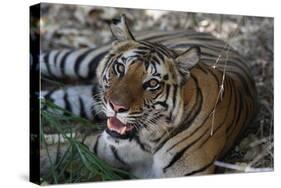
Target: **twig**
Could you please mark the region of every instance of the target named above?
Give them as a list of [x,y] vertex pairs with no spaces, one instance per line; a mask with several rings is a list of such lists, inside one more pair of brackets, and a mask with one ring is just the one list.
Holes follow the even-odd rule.
[[[223,49],[226,51],[224,60],[224,64],[222,80],[220,86],[220,87],[216,101],[214,108],[212,112],[212,119],[210,135],[211,136],[213,135],[214,127],[215,118],[216,108],[220,97],[222,101],[222,98],[224,90],[224,84],[226,71],[227,63],[229,56],[229,52],[231,47],[230,46],[228,43],[232,37],[233,38],[237,34],[239,30],[239,26],[241,25],[243,18],[243,16],[239,21],[237,28],[234,31],[226,42]],[[222,56],[223,55],[219,54],[218,58],[217,58],[215,63],[213,64],[212,68],[216,69],[217,64],[219,63],[220,59]]]
[[256,147],[256,146],[264,143],[269,142],[271,141],[273,137],[271,136],[267,136],[269,137],[265,137],[261,139],[255,141],[251,143],[250,142],[250,147]]
[[216,161],[214,162],[215,166],[216,166],[228,169],[230,169],[243,172],[266,172],[273,171],[273,168],[251,168],[253,167],[239,165],[227,163],[219,161]]

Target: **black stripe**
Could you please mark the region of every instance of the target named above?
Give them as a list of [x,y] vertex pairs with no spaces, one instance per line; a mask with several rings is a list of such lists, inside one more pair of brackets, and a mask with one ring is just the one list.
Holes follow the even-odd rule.
[[51,95],[56,91],[57,91],[57,89],[54,89],[50,91],[43,97],[48,100],[53,101],[53,98],[52,100]]
[[54,65],[58,64],[57,63],[58,56],[61,54],[61,51],[58,51],[54,58]]
[[156,47],[156,51],[158,51],[158,53],[162,53],[164,55],[168,57],[170,57],[171,53],[170,55],[171,51],[170,51],[166,48],[167,47],[159,43],[154,43],[152,44]]
[[166,84],[166,96],[164,101],[162,101],[166,103],[168,98],[170,94],[170,89],[171,85],[170,84]]
[[168,108],[168,107],[167,103],[166,103],[162,101],[159,101],[153,104],[154,106],[159,105],[163,106],[165,109],[166,111]]
[[176,84],[172,85],[174,86],[173,97],[172,99],[173,103],[173,109],[174,109],[176,102],[177,96],[176,98],[177,94],[177,89],[178,89]]
[[155,143],[158,143],[163,137],[164,139],[164,137],[166,133],[167,132],[163,132],[162,135],[159,136],[159,137],[152,139],[148,140]]
[[107,69],[108,71],[108,67],[110,67],[113,62],[114,62],[116,58],[115,59],[115,54],[108,54],[104,57],[106,60],[106,61],[102,71],[101,75],[106,75],[104,74]]
[[95,84],[92,88],[91,93],[93,97],[95,100],[99,100],[100,98],[96,95],[101,91],[99,90],[100,88],[96,85]]
[[177,93],[177,85],[175,84],[173,84],[174,88],[173,86],[174,90],[173,88],[172,104],[172,109],[170,113],[169,118],[166,120],[170,121],[172,119],[173,111],[177,109],[175,109],[176,101],[177,97],[176,99]]
[[113,155],[117,161],[118,161],[122,164],[126,166],[127,166],[126,162],[120,157],[118,153],[116,148],[115,147],[111,145],[110,148],[113,154]]
[[234,91],[235,97],[235,111],[234,118],[229,127],[227,127],[226,131],[227,135],[231,129],[236,126],[236,124],[239,119],[240,113],[241,113],[241,109],[242,101],[240,97],[240,93],[238,89],[237,88],[235,93]]
[[75,50],[72,50],[70,51],[66,53],[65,53],[60,62],[60,67],[62,75],[63,76],[65,76],[65,70],[66,64],[66,60],[69,55],[70,54]]
[[[44,96],[45,100],[47,100],[53,102],[54,102],[54,99],[51,98],[51,95],[57,90],[55,89],[54,89],[50,91]],[[47,105],[44,105],[42,109],[42,110],[46,110],[48,108]]]
[[135,136],[134,139],[139,146],[140,146],[141,150],[148,152],[149,152],[149,148],[148,150],[146,145],[145,147],[145,143],[144,145],[139,139],[139,136]]
[[238,106],[237,102],[238,104],[237,100],[238,102],[236,88],[235,89],[236,85],[234,83],[233,85],[233,80],[231,79],[230,78],[229,83],[232,89],[233,87],[234,91],[232,92],[233,96],[234,103],[234,107],[233,111],[234,109],[234,114],[232,119],[230,123],[229,124],[229,125],[226,130],[226,133],[228,132],[227,130],[230,129],[231,126],[233,126],[235,120],[237,115],[237,104]]
[[48,63],[49,59],[50,51],[44,54],[44,58],[43,58],[45,63]]
[[80,116],[85,118],[89,118],[86,113],[84,103],[81,97],[79,97],[80,111]]
[[188,176],[196,174],[202,172],[206,170],[213,165],[216,159],[216,155],[213,160],[209,163],[201,168],[193,171],[184,175],[184,176]]
[[157,51],[156,51],[158,56],[165,56],[170,57],[171,56],[167,50],[163,48],[164,47],[157,44],[155,44],[157,48],[156,47]]
[[72,108],[70,103],[68,99],[68,95],[66,90],[63,98],[65,103],[65,109],[70,112],[72,112]]
[[155,47],[151,42],[145,41],[139,41],[140,44],[141,42],[142,46],[143,44],[145,48],[146,46],[150,51],[154,49]]
[[221,41],[220,41],[217,39],[211,36],[195,36],[197,35],[188,37],[188,40],[197,40],[203,42],[209,42],[220,43],[221,45],[225,45],[225,43],[224,43]]
[[99,140],[101,135],[98,135],[97,138],[96,142],[93,148],[93,152],[97,155],[98,155],[98,148]]
[[94,58],[92,60],[89,64],[88,67],[89,70],[88,75],[88,79],[93,79],[96,73],[96,70],[99,63],[101,59],[105,57],[105,56],[108,52],[106,51],[104,52],[103,52],[98,55]]
[[[189,124],[195,119],[201,110],[202,108],[203,101],[203,97],[201,89],[200,89],[198,81],[196,77],[191,74],[191,77],[195,83],[196,89],[196,97],[194,105],[191,109],[189,114],[187,114],[186,118],[188,119],[184,120],[184,124],[188,125]],[[193,109],[195,110],[192,110]]]
[[[134,111],[129,113],[129,117],[131,118],[132,117],[138,117],[138,115],[142,114],[142,109],[143,111],[142,107],[141,109],[138,110],[140,111]],[[137,116],[134,116],[135,115]]]
[[145,51],[135,50],[134,53],[135,51],[136,55],[130,57],[133,58],[139,58],[143,56],[149,52]]
[[52,52],[53,51],[46,53],[44,57],[44,61],[48,72],[49,76],[53,78],[57,78],[56,77],[52,72],[50,66],[50,62],[49,61],[50,55]]
[[[157,57],[153,56],[152,56],[150,60],[151,61],[152,61],[158,64],[159,66],[160,64],[159,59]],[[157,69],[156,68],[156,70],[157,70]]]
[[[99,92],[99,87],[97,86],[93,86],[92,89],[91,93],[93,98],[93,100],[95,100],[97,102],[101,102],[101,100],[100,96],[97,96],[97,95]],[[95,108],[92,108],[91,113],[93,116],[93,120],[100,121],[103,119],[99,117],[99,116],[94,109]]]
[[79,73],[80,66],[83,61],[89,54],[95,50],[95,49],[92,48],[88,50],[83,53],[76,59],[74,67],[74,70],[78,78],[83,79],[84,79]]
[[[160,58],[160,61],[164,62],[165,59],[164,59],[164,56],[161,53],[157,53],[158,57]],[[157,61],[157,62],[159,62]],[[158,64],[160,64],[158,63]]]
[[142,51],[140,52],[145,52],[146,54],[146,52],[151,50],[152,49],[146,46],[139,46],[135,49]]
[[201,63],[198,63],[196,67],[197,68],[206,74],[208,74],[208,70],[205,69],[205,67],[203,67]]
[[157,68],[155,63],[157,63],[153,61],[151,62],[148,61],[147,65],[151,64],[153,67],[155,72],[157,72]]
[[[161,94],[164,94],[162,92],[158,92],[153,98],[153,99],[157,99]],[[152,108],[154,107],[153,105]]]

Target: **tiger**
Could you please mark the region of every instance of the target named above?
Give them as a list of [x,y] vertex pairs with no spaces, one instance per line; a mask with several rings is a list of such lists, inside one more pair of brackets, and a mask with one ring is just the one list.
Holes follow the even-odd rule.
[[224,156],[233,145],[239,135],[252,120],[257,112],[257,96],[255,83],[245,59],[236,51],[225,42],[216,38],[209,34],[192,31],[154,32],[135,37],[129,29],[125,14],[118,18],[114,18],[110,25],[111,33],[115,39],[111,44],[107,44],[98,48],[89,48],[74,50],[57,50],[42,54],[40,64],[42,74],[58,79],[69,78],[89,81],[87,85],[41,92],[42,97],[50,100],[56,104],[78,115],[84,116],[94,121],[101,119],[106,122],[104,129],[101,133],[89,135],[83,142],[94,154],[114,167],[127,170],[138,178],[159,178],[211,174],[215,172],[214,162]]

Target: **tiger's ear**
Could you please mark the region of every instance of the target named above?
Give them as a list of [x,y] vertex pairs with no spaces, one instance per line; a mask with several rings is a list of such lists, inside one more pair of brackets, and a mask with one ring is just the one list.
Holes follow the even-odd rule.
[[189,76],[190,70],[192,68],[198,63],[200,59],[200,55],[201,51],[199,47],[195,46],[196,47],[192,47],[182,53],[176,57],[176,63],[178,70],[183,77],[183,79],[182,81],[186,80]]
[[134,37],[130,31],[127,24],[126,17],[124,14],[121,17],[121,19],[112,19],[110,26],[111,30],[112,33],[115,38],[119,41],[131,40],[135,40]]

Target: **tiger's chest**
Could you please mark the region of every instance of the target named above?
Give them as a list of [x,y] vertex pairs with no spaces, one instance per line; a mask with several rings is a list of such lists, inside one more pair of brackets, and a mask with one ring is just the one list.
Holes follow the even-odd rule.
[[154,176],[152,168],[153,160],[153,155],[142,145],[138,139],[134,138],[131,139],[117,140],[108,135],[105,131],[98,138],[95,145],[96,149],[96,154],[111,165],[120,168],[130,171],[134,176],[139,177],[152,177]]

